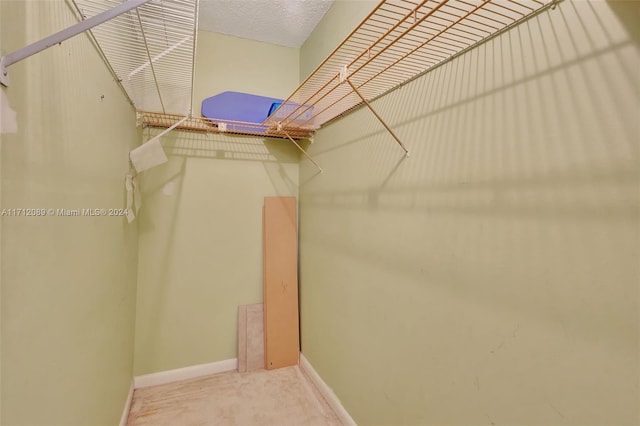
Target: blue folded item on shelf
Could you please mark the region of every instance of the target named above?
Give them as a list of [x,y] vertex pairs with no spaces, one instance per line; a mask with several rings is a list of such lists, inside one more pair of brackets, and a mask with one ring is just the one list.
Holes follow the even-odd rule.
[[274,102],[271,106],[268,113],[268,117],[270,117],[282,104],[282,102]]
[[284,103],[284,107],[280,108],[283,103],[282,101],[278,102],[275,102],[272,104],[268,114],[269,117],[271,117],[273,113],[277,111],[276,119],[283,119],[293,113],[290,118],[292,118],[294,122],[297,121],[306,121],[311,119],[312,115],[313,107],[307,107],[301,108],[297,111],[295,111],[299,106],[299,104],[291,102]]
[[255,123],[261,123],[268,117],[271,106],[275,103],[284,101],[282,99],[266,97],[239,92],[227,91],[203,100],[201,111],[203,116],[212,119],[239,121]]
[[[268,126],[260,126],[268,117],[275,113],[277,118],[285,119],[300,105],[292,102],[286,102],[282,99],[274,98],[231,91],[226,91],[203,100],[201,110],[203,116],[208,118],[222,129],[222,124],[236,132],[265,133]],[[304,121],[311,118],[312,107],[303,112],[297,111],[292,115],[293,121]],[[251,123],[251,125],[242,126],[242,123]],[[235,123],[225,123],[226,119]]]

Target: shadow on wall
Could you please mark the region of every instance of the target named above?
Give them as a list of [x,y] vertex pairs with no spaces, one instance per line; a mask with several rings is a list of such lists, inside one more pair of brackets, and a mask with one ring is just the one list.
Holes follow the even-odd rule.
[[[173,213],[167,216],[177,218],[183,181],[191,160],[204,160],[211,161],[211,167],[216,167],[216,161],[260,162],[275,188],[282,187],[283,194],[296,193],[298,185],[289,175],[285,169],[286,164],[297,164],[299,160],[298,150],[287,140],[192,132],[174,131],[162,137],[161,142],[169,161],[144,173],[142,177],[142,185],[143,204],[150,204],[141,208],[152,208],[154,199],[158,196],[175,196],[173,204]],[[140,233],[152,232],[157,228],[153,221],[147,220],[140,225]],[[149,140],[162,131],[162,129],[145,128],[144,133],[144,140]]]
[[[141,177],[143,201],[139,224],[140,250],[138,277],[138,321],[136,339],[136,375],[233,357],[237,348],[235,326],[237,305],[261,301],[261,234],[263,197],[269,195],[297,195],[298,153],[291,141],[206,133],[175,131],[163,137],[161,142],[169,161],[145,172]],[[159,130],[145,129],[145,140],[152,138]]]
[[[291,142],[287,140],[211,133],[175,131],[162,138],[162,144],[168,156],[192,158],[204,158],[224,160],[233,160],[288,163],[297,163],[298,159],[297,153],[291,149]],[[160,133],[160,130],[146,128],[147,140]]]
[[[297,183],[292,180],[285,171],[284,164],[297,164],[300,159],[299,153],[290,141],[281,139],[251,137],[210,133],[175,131],[163,137],[162,144],[166,154],[173,164],[169,169],[176,170],[177,159],[181,159],[180,174],[183,175],[189,159],[203,159],[227,161],[261,162],[275,187],[281,184],[286,181],[287,191],[297,192]],[[147,141],[160,132],[158,129],[145,129],[146,137]],[[145,196],[161,189],[159,184],[152,188],[145,188]],[[177,178],[174,174],[170,173],[166,177],[166,181],[161,181],[163,186]]]
[[[429,74],[376,101],[374,105],[409,148],[411,157],[405,158],[402,151],[366,109],[356,111],[360,129],[380,129],[354,135],[339,121],[322,131],[336,142],[319,145],[312,152],[321,164],[323,157],[331,158],[333,166],[347,167],[355,160],[365,162],[370,173],[356,174],[340,188],[314,189],[313,182],[318,173],[309,166],[301,167],[301,187],[305,187],[305,205],[405,212],[420,210],[434,214],[481,214],[491,216],[551,216],[569,219],[636,218],[640,209],[632,197],[622,202],[596,203],[588,197],[564,196],[571,192],[588,191],[595,185],[623,185],[632,193],[638,182],[638,129],[636,117],[640,86],[633,55],[634,42],[609,29],[596,3],[590,2],[578,12],[569,1],[551,13],[555,21],[552,26],[548,12],[434,70]],[[580,26],[570,27],[567,19],[577,18]],[[543,44],[534,40],[542,33]],[[349,161],[332,160],[341,155]]]
[[636,44],[640,44],[640,27],[638,24],[640,21],[640,6],[636,0],[607,0],[607,3],[611,9],[617,16],[622,24],[625,26],[626,30],[633,39]]
[[[638,44],[630,37],[606,2],[566,1],[373,102],[374,107],[409,149],[409,159],[367,109],[360,109],[320,130],[310,151],[326,172],[322,175],[304,161],[300,163],[301,282],[303,347],[359,423],[478,424],[483,410],[500,412],[503,424],[588,424],[608,423],[602,415],[618,410],[619,419],[638,418],[630,400],[637,397],[637,343],[637,293],[640,199]],[[564,401],[565,414],[555,412],[539,395]],[[473,378],[489,382],[483,401]],[[625,400],[599,402],[602,396],[616,394]]]
[[[149,208],[153,208],[156,196],[175,196],[172,209],[174,213],[167,216],[174,218],[170,229],[174,228],[182,191],[183,179],[187,171],[190,159],[202,159],[211,161],[211,167],[215,167],[215,161],[261,162],[274,187],[283,186],[284,193],[297,193],[297,182],[293,181],[284,168],[285,164],[297,164],[299,160],[298,152],[294,150],[290,141],[278,139],[257,138],[207,133],[173,131],[162,138],[161,142],[169,161],[165,164],[145,172],[142,178],[143,184],[142,194],[145,204],[151,200]],[[146,220],[141,222],[140,233],[152,232],[157,228],[153,220]],[[147,128],[143,139],[149,140],[162,130]],[[166,258],[171,257],[168,252]]]
[[[162,146],[169,160],[168,164],[163,165],[150,172],[144,173],[150,177],[142,179],[146,182],[142,195],[146,198],[154,196],[162,192],[166,195],[171,195],[175,192],[180,193],[181,178],[185,175],[190,159],[201,159],[212,160],[212,167],[215,167],[215,160],[226,161],[261,162],[275,187],[285,181],[288,191],[296,192],[297,184],[289,177],[284,168],[285,164],[297,164],[299,160],[299,155],[289,140],[193,132],[173,131],[161,139]],[[158,129],[146,128],[144,132],[144,139],[149,140],[162,131]]]

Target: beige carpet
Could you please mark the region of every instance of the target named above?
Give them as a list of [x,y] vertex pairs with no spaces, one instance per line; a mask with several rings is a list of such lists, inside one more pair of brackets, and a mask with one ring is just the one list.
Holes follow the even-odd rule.
[[128,420],[128,426],[158,426],[162,425],[181,426],[210,425],[262,426],[289,425],[303,426],[342,425],[338,419],[314,386],[300,369],[296,366],[269,371],[261,370],[244,373],[233,372],[223,373],[185,381],[139,389],[135,390]]

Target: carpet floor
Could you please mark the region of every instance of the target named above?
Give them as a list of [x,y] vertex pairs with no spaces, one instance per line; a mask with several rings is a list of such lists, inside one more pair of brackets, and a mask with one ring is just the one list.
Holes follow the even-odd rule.
[[207,426],[211,425],[238,426],[283,426],[287,425],[306,426],[326,426],[341,425],[339,420],[315,387],[297,366],[268,371],[260,370],[245,373],[229,372],[162,385],[154,386],[135,390],[127,423],[128,426]]

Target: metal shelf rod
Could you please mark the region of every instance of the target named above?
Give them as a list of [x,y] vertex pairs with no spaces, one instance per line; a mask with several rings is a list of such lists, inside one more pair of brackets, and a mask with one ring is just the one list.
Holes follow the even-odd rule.
[[319,166],[309,154],[285,131],[283,129],[282,131],[287,138],[306,156],[308,160],[314,164],[319,170],[322,174],[323,173],[323,169]]
[[0,58],[0,83],[5,86],[9,86],[8,71],[8,67],[39,52],[64,41],[112,19],[120,15],[138,7],[146,3],[151,0],[129,0],[123,3],[97,15],[87,19],[15,51]]
[[351,82],[348,78],[346,81],[369,109],[396,141],[402,148],[405,152],[405,155],[408,156],[409,152],[405,146],[400,140],[397,136],[385,122],[373,108],[370,104]]

